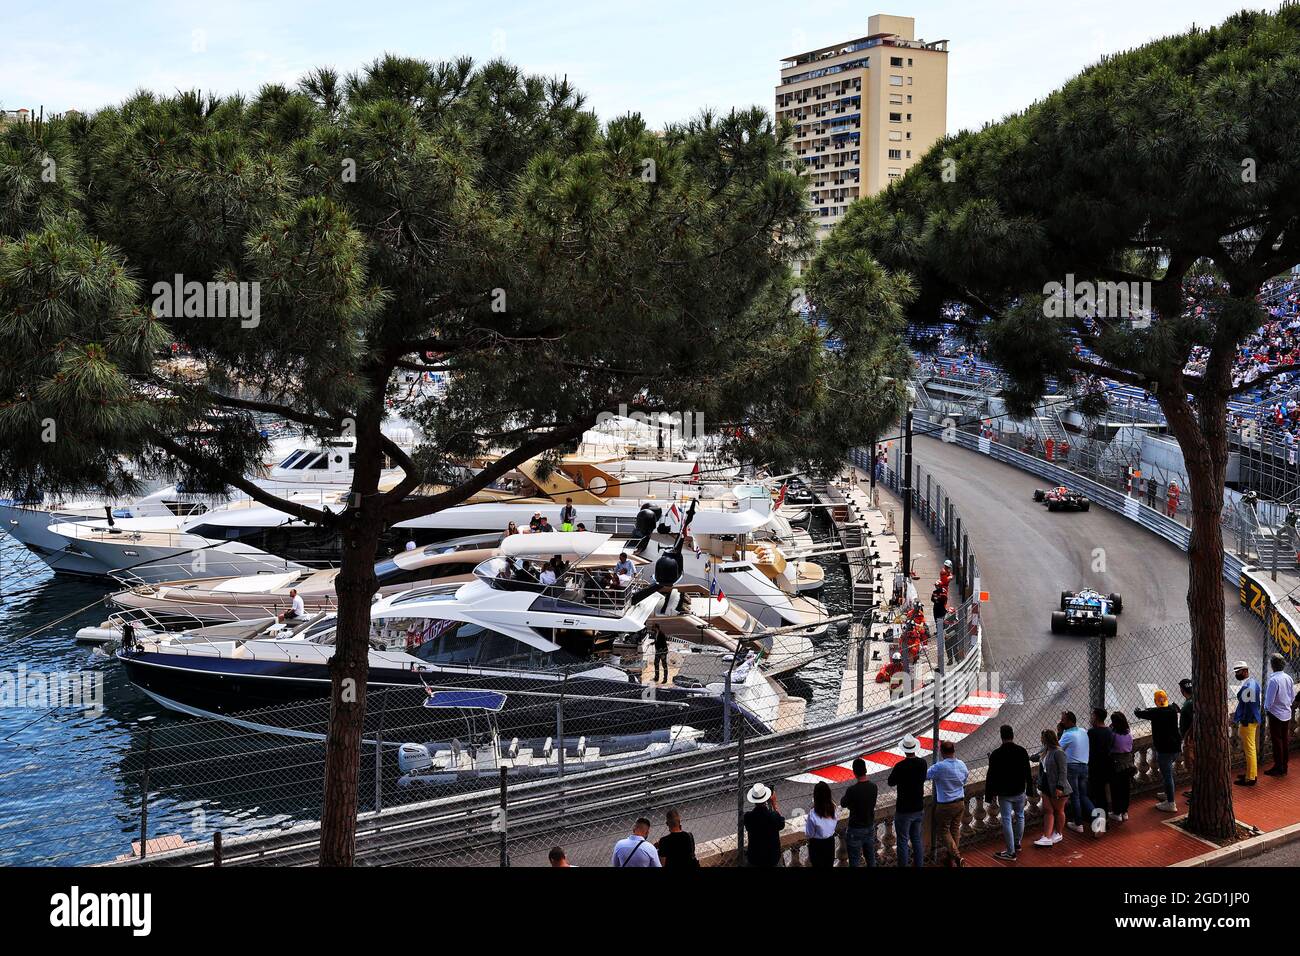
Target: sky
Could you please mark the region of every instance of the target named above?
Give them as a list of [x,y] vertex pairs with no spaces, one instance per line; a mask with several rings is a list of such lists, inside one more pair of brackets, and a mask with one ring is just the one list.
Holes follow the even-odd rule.
[[[1242,0],[1070,0],[876,0],[870,3],[818,0],[815,15],[802,0],[641,0],[596,0],[382,3],[221,0],[149,2],[49,0],[43,4],[8,4],[0,38],[0,107],[87,111],[118,102],[142,87],[164,94],[191,89],[217,93],[254,92],[264,83],[293,84],[312,67],[329,65],[346,74],[389,52],[437,61],[467,55],[479,61],[501,56],[534,73],[568,76],[603,120],[639,111],[653,128],[691,117],[706,107],[719,111],[758,104],[771,111],[782,57],[865,35],[871,13],[913,15],[919,40],[949,39],[948,132],[977,127],[1026,107],[1107,52],[1119,51],[1192,26],[1214,24],[1246,5]],[[1253,8],[1275,10],[1278,0],[1254,0]]]

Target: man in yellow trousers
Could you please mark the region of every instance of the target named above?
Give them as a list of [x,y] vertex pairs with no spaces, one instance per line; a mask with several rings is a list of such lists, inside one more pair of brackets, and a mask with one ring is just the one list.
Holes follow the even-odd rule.
[[1234,665],[1234,677],[1242,683],[1237,694],[1237,705],[1232,721],[1237,728],[1245,757],[1245,773],[1234,781],[1240,786],[1255,786],[1257,776],[1257,735],[1260,723],[1262,694],[1259,682],[1249,674],[1249,667],[1245,661],[1237,661]]

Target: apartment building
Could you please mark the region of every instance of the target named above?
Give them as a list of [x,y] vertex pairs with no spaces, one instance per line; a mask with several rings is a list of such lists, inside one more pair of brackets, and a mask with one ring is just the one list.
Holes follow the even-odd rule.
[[790,163],[808,177],[808,197],[820,240],[840,220],[853,200],[883,190],[891,180],[902,176],[946,130],[947,40],[927,41],[916,39],[914,18],[879,14],[869,17],[867,35],[789,57],[781,64],[781,82],[776,88],[775,111],[777,121],[788,120],[795,129]]

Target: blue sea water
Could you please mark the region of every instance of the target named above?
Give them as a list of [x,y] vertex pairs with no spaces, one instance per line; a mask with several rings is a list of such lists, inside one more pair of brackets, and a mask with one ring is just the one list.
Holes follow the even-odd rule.
[[[77,629],[102,622],[110,612],[103,600],[113,589],[110,583],[58,576],[11,538],[0,533],[0,698],[9,680],[10,695],[21,674],[88,673],[102,689],[102,708],[94,711],[36,706],[33,700],[0,701],[0,865],[74,865],[102,863],[131,852],[132,842],[139,840],[145,765],[149,766],[148,834],[208,843],[215,829],[229,835],[273,829],[319,818],[323,744],[249,732],[218,722],[187,718],[167,712],[131,686],[114,657],[74,641]],[[803,670],[789,685],[791,691],[810,700],[837,697],[847,639],[833,630],[823,646],[832,653]],[[847,581],[838,558],[823,559],[828,584],[821,596],[834,614],[848,606]],[[376,801],[373,768],[363,752],[361,810],[373,809]],[[392,780],[384,778],[386,801],[393,798]],[[825,536],[825,526],[813,529],[817,538]]]

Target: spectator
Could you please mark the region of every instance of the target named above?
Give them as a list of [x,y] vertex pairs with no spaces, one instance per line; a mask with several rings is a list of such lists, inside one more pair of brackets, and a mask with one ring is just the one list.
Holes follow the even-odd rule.
[[[1067,825],[1076,832],[1085,833],[1085,822],[1095,821],[1095,808],[1088,794],[1089,762],[1090,753],[1088,736],[1082,729],[1077,727],[1077,718],[1072,711],[1063,711],[1059,727],[1059,744],[1066,757],[1070,800],[1068,817],[1072,818]],[[1094,834],[1104,833],[1104,816],[1103,812],[1101,828],[1097,829],[1094,822]]]
[[1273,765],[1263,773],[1272,776],[1283,776],[1287,774],[1289,754],[1289,738],[1295,693],[1294,684],[1290,676],[1285,673],[1285,657],[1275,652],[1270,658],[1272,672],[1268,678],[1265,693],[1265,709],[1267,713],[1273,754]]
[[1133,741],[1129,724],[1124,714],[1117,711],[1111,715],[1110,727],[1113,736],[1111,751],[1112,766],[1111,785],[1111,803],[1110,818],[1118,822],[1128,820],[1129,814],[1131,783],[1136,770],[1133,752]]
[[680,869],[690,869],[700,867],[696,855],[696,841],[692,834],[682,829],[680,813],[677,809],[669,809],[666,814],[666,825],[669,832],[655,844],[663,868]]
[[621,552],[618,561],[614,567],[614,573],[619,576],[633,577],[635,573],[635,567],[633,563],[626,552]]
[[1106,725],[1107,713],[1104,708],[1093,708],[1091,727],[1087,732],[1089,747],[1088,779],[1089,797],[1094,806],[1102,811],[1099,816],[1103,822],[1110,807],[1107,797],[1107,786],[1111,783],[1113,763],[1112,754],[1114,734]]
[[1244,661],[1234,663],[1234,677],[1242,683],[1237,693],[1237,704],[1232,720],[1237,729],[1245,758],[1245,772],[1233,782],[1240,786],[1255,786],[1257,776],[1257,734],[1261,716],[1260,702],[1263,696],[1258,680],[1250,676],[1248,664]]
[[507,527],[504,537],[509,537],[520,533],[516,523],[513,521],[509,521]]
[[808,839],[808,850],[810,866],[814,868],[830,868],[834,866],[835,858],[835,833],[837,825],[836,807],[829,785],[826,781],[820,781],[813,788],[813,808],[805,817],[805,833]]
[[955,745],[949,741],[942,741],[940,745],[941,759],[927,770],[927,779],[933,781],[935,801],[933,825],[944,841],[945,851],[945,865],[949,867],[962,867],[965,862],[960,853],[961,828],[965,811],[965,785],[969,777],[969,772],[965,764],[955,757]]
[[782,862],[781,833],[785,825],[785,819],[779,812],[776,796],[765,784],[754,784],[746,796],[752,808],[744,814],[743,820],[746,834],[746,846],[747,864],[752,867],[779,867]]
[[554,528],[550,525],[549,520],[546,516],[541,516],[536,530],[539,532],[553,532]]
[[558,579],[553,565],[549,562],[544,565],[539,577],[539,583],[545,587],[549,587],[555,585]]
[[913,866],[919,868],[924,865],[922,826],[924,811],[924,787],[927,775],[926,763],[917,755],[919,743],[914,736],[908,734],[901,740],[899,748],[905,758],[893,766],[886,783],[896,789],[894,825],[899,867]]
[[1000,729],[1002,745],[990,754],[986,782],[986,800],[997,798],[1006,848],[993,854],[996,858],[1009,862],[1015,862],[1021,849],[1024,827],[1024,809],[1028,792],[1034,785],[1028,752],[1014,741],[1013,727],[1003,724]]
[[1179,754],[1181,743],[1178,722],[1179,712],[1170,702],[1166,693],[1159,689],[1154,692],[1154,708],[1134,710],[1134,716],[1151,722],[1153,744],[1163,781],[1165,800],[1156,804],[1156,809],[1167,812],[1177,812],[1178,808],[1175,799],[1174,764]]
[[1041,740],[1044,749],[1040,759],[1040,769],[1038,787],[1043,798],[1043,834],[1033,845],[1040,847],[1050,847],[1062,841],[1066,818],[1065,809],[1070,790],[1067,758],[1060,747],[1056,733],[1050,729],[1042,731]]
[[531,532],[537,532],[540,528],[542,519],[540,513],[535,512],[531,519],[530,518],[529,527]]
[[548,856],[549,864],[551,868],[571,868],[571,865],[567,859],[566,851],[557,845],[550,850]]
[[[1193,685],[1190,678],[1185,678],[1179,681],[1180,692],[1184,700],[1179,711],[1178,729],[1181,740],[1184,766],[1190,777],[1194,763],[1194,738],[1192,733],[1194,714]],[[1183,792],[1184,797],[1190,797],[1192,792],[1190,789]]]
[[865,761],[857,757],[851,765],[856,782],[849,787],[842,796],[841,803],[849,812],[845,833],[845,842],[849,867],[861,866],[864,854],[867,867],[876,867],[875,822],[875,811],[878,795],[877,785],[868,779]]
[[574,525],[576,521],[576,509],[573,505],[573,500],[570,496],[561,510],[560,517],[561,526],[560,530],[564,532],[569,532],[574,530]]
[[659,856],[648,842],[651,824],[647,818],[641,817],[636,821],[631,835],[616,844],[611,859],[611,866],[617,868],[661,868]]

